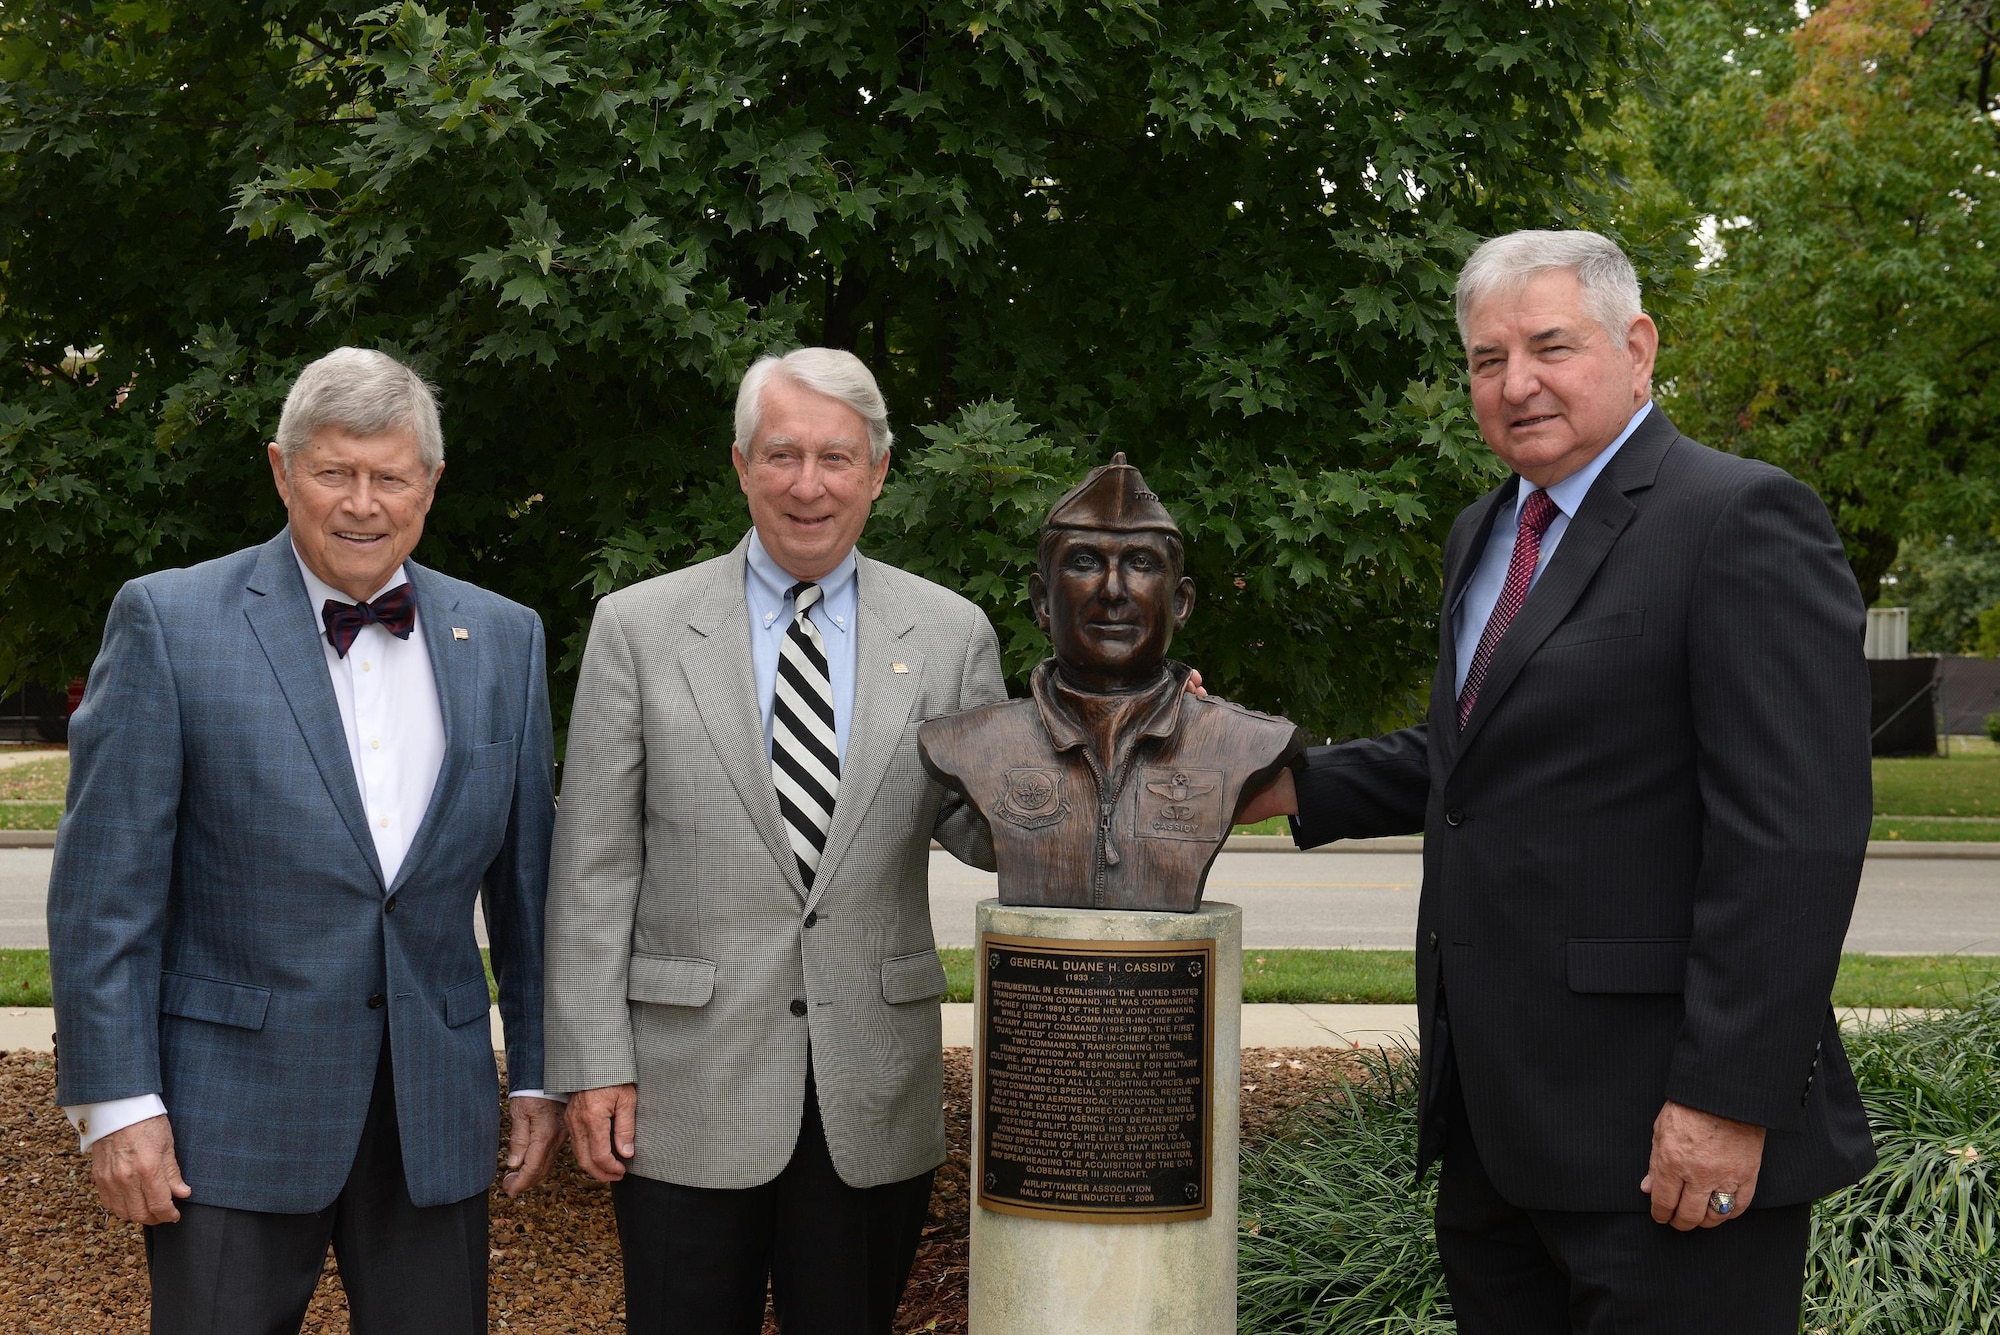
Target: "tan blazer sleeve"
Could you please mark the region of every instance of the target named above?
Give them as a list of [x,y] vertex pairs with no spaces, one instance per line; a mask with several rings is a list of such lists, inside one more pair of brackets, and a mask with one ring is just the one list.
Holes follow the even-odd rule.
[[633,919],[644,873],[643,819],[645,763],[641,695],[632,649],[614,601],[600,602],[587,644],[572,716],[552,850],[547,916],[545,1008],[546,1089],[562,1093],[637,1081],[637,1070],[627,993]]

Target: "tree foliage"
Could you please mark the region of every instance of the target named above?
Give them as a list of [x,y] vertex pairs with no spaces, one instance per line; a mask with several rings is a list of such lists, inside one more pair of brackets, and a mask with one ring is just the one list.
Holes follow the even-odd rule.
[[1712,444],[1774,461],[1816,487],[1832,509],[1866,596],[1873,598],[1903,539],[1958,533],[1974,540],[1989,532],[2000,495],[2000,383],[2000,86],[1994,79],[2000,15],[1992,0],[1830,0],[1801,19],[1792,4],[1768,0],[1659,0],[1649,10],[1667,50],[1657,105],[1631,108],[1657,171],[1710,223],[1703,241],[1711,267],[1663,355],[1661,397],[1686,430]]
[[0,17],[0,245],[2,383],[0,586],[17,652],[0,677],[74,671],[118,579],[266,537],[279,521],[258,457],[288,376],[337,342],[375,343],[410,356],[442,386],[450,465],[419,556],[540,609],[571,670],[594,594],[728,548],[747,524],[727,460],[732,386],[754,355],[811,341],[855,348],[882,378],[901,443],[863,548],[967,591],[995,616],[1015,678],[1047,649],[1026,619],[1024,583],[1035,521],[1062,487],[1118,449],[1142,467],[1184,527],[1201,604],[1178,650],[1228,693],[1332,734],[1398,721],[1413,711],[1432,647],[1440,540],[1452,514],[1495,476],[1466,413],[1447,294],[1459,259],[1481,233],[1586,220],[1601,208],[1577,139],[1610,111],[1636,17],[1629,0],[1494,4],[1487,0],[1175,0],[800,3],[795,0],[549,0],[502,12],[407,4],[358,13],[330,4],[68,3]]
[[1982,616],[1988,609],[2000,610],[2000,541],[1979,535],[1967,540],[1948,535],[1905,540],[1883,583],[1881,599],[1885,604],[1906,606],[1909,612],[1909,645],[1913,652],[1928,654],[1979,654],[1990,656],[1994,652],[1980,648]]

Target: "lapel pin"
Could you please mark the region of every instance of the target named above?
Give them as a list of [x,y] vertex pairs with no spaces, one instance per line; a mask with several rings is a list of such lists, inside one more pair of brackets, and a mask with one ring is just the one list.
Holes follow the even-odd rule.
[[460,627],[451,627],[454,640],[464,641],[469,639],[469,632],[466,628]]
[[909,674],[909,668],[907,664],[902,662],[893,662],[891,665],[892,673],[904,675]]

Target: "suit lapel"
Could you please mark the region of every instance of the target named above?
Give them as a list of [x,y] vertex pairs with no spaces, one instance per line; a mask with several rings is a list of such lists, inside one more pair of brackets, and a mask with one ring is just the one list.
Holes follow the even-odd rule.
[[[467,620],[456,599],[432,573],[407,559],[404,567],[417,599],[418,624],[430,659],[444,729],[444,754],[425,814],[400,866],[396,885],[403,884],[442,835],[443,812],[448,811],[465,776],[474,739],[478,737],[476,713],[479,657],[488,641]],[[468,630],[468,638],[457,641],[450,632],[453,624]]]
[[1460,752],[1466,748],[1542,643],[1567,617],[1638,510],[1627,494],[1651,486],[1665,453],[1679,433],[1656,407],[1627,441],[1591,487],[1565,531],[1555,554],[1495,650],[1485,683],[1458,744]]
[[924,665],[921,653],[906,638],[916,621],[880,574],[877,564],[861,556],[857,561],[857,628],[853,711],[832,824],[809,904],[817,904],[852,844],[897,751],[919,695]]
[[322,627],[308,600],[287,529],[264,547],[247,587],[253,595],[245,611],[335,806],[379,884],[383,877],[363,807],[321,642]]
[[747,560],[747,536],[727,558],[714,564],[712,583],[688,620],[698,637],[683,650],[680,663],[691,696],[723,768],[756,829],[797,894],[803,899],[806,894],[779,811],[764,734],[761,702],[756,697],[747,602],[744,589]]
[[1507,481],[1468,508],[1465,543],[1458,551],[1447,553],[1440,631],[1440,651],[1433,686],[1432,733],[1431,744],[1440,746],[1447,768],[1455,759],[1461,740],[1456,724],[1456,670],[1460,655],[1455,631],[1458,604],[1491,536],[1496,512],[1512,503],[1518,492],[1519,478],[1511,475]]

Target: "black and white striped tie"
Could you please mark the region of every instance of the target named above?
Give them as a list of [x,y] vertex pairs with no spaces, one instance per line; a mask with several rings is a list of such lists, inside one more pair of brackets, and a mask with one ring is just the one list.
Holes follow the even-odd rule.
[[840,778],[832,690],[824,640],[807,613],[823,596],[818,584],[802,580],[790,589],[795,615],[782,643],[777,674],[773,716],[772,773],[787,832],[805,887],[812,887],[831,823]]

